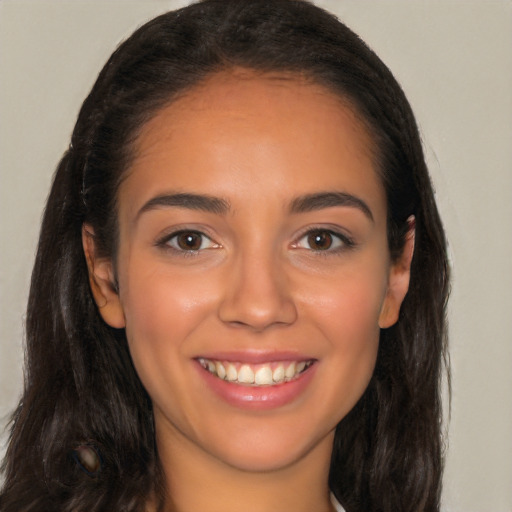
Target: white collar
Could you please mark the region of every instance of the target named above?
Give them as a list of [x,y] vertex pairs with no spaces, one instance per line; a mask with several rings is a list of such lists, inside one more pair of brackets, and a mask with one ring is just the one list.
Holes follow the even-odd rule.
[[330,495],[330,499],[332,504],[337,512],[345,512],[344,508],[341,505],[336,498],[332,492]]

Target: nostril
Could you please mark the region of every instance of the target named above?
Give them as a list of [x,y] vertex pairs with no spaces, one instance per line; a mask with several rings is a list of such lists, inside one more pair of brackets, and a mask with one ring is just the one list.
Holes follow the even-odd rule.
[[289,288],[286,273],[282,271],[274,255],[269,254],[265,257],[258,256],[254,250],[250,255],[241,256],[235,263],[225,281],[224,295],[219,306],[219,316],[222,321],[236,327],[246,327],[258,332],[274,325],[294,323],[297,314],[295,305]]
[[267,308],[259,308],[254,305],[245,304],[240,301],[235,301],[231,304],[224,303],[221,307],[219,314],[220,318],[223,322],[228,323],[233,327],[250,329],[254,331],[262,331],[272,326],[292,324],[295,320],[297,315],[295,306],[291,300],[285,300],[272,304],[267,304]]

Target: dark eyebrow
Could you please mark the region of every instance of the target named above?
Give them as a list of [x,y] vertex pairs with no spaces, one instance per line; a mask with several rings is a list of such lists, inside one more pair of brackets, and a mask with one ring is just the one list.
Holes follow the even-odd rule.
[[175,207],[208,212],[218,214],[224,214],[228,212],[230,208],[229,203],[223,199],[206,195],[187,193],[174,193],[172,194],[164,194],[156,196],[149,200],[142,206],[138,212],[135,221],[139,218],[141,214],[147,211],[163,207]]
[[331,207],[335,207],[344,206],[357,208],[363,212],[370,220],[374,220],[371,210],[363,200],[353,195],[342,192],[320,192],[299,197],[292,201],[290,208],[291,213],[304,213]]

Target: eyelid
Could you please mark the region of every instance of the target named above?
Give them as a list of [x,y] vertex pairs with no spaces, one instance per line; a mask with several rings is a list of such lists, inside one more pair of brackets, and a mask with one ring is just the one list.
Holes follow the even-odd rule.
[[[177,254],[187,256],[195,255],[205,250],[221,247],[219,246],[221,245],[214,241],[214,240],[210,234],[206,233],[204,228],[193,228],[183,227],[176,227],[168,231],[159,237],[155,242],[155,246],[165,250],[174,252]],[[198,249],[184,249],[173,245],[169,242],[182,234],[186,234],[188,233],[201,236],[203,240],[207,240],[211,243],[206,247],[201,247]]]
[[[338,228],[319,226],[311,226],[302,232],[296,239],[297,241],[292,244],[292,248],[301,249],[305,249],[315,253],[324,253],[322,254],[340,252],[345,250],[354,248],[356,244],[352,237],[342,232],[342,230]],[[315,249],[307,247],[301,247],[300,245],[301,241],[305,240],[310,235],[315,232],[322,233],[327,233],[333,237],[337,242],[327,249]]]

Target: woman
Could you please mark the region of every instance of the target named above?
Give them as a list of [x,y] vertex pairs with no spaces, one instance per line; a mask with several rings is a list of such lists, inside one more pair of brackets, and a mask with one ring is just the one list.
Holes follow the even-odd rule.
[[441,473],[439,381],[445,345],[444,316],[448,282],[444,237],[412,112],[398,84],[380,60],[352,32],[327,13],[303,1],[206,1],[159,17],[139,29],[111,56],[81,110],[70,146],[59,165],[45,213],[28,306],[26,390],[15,416],[6,461],[6,478],[0,510],[232,510],[333,510],[438,511]]

